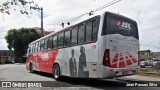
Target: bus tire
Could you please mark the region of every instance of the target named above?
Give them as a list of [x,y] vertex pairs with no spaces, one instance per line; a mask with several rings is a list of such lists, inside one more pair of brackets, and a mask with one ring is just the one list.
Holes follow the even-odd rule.
[[29,69],[30,73],[33,73],[34,72],[32,63],[29,64]]
[[55,64],[53,68],[53,78],[58,81],[62,80],[61,79],[60,71],[60,67],[59,64]]

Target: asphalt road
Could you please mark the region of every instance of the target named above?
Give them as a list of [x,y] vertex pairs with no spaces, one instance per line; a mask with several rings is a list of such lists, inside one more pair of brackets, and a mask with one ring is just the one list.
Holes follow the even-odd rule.
[[[2,64],[4,65],[0,65],[0,81],[12,81],[31,82],[33,81],[38,82],[40,81],[42,84],[46,84],[47,86],[48,87],[38,88],[4,88],[0,87],[0,90],[13,89],[11,90],[17,89],[15,90],[20,90],[24,89],[29,90],[35,89],[33,90],[46,90],[44,89],[51,90],[62,90],[66,89],[71,90],[126,90],[136,90],[134,89],[141,90],[160,90],[160,87],[133,87],[135,86],[128,87],[125,85],[129,84],[133,84],[137,83],[140,84],[144,84],[147,82],[134,80],[113,79],[78,79],[66,77],[63,78],[63,81],[56,81],[53,79],[51,74],[37,72],[33,73],[28,73],[30,72],[26,70],[25,64]],[[155,83],[154,81],[153,83]]]

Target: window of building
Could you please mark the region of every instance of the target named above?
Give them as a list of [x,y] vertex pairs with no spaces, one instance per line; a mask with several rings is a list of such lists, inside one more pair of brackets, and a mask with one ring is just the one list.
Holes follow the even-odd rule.
[[141,53],[141,55],[144,55],[144,53]]

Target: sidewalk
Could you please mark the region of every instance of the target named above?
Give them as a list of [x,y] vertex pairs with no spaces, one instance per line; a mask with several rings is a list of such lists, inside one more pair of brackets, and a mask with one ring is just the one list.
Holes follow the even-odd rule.
[[156,81],[160,82],[160,77],[156,77],[148,76],[136,75],[132,75],[130,76],[118,77],[117,79],[131,80],[142,81]]

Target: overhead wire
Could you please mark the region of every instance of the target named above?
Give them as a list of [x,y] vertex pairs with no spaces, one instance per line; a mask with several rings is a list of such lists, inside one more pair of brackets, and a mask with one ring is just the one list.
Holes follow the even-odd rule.
[[114,4],[118,3],[119,2],[123,0],[114,0],[102,6],[100,6],[100,7],[90,11],[91,12],[88,12],[78,16],[65,20],[52,24],[45,24],[48,25],[58,25],[64,23],[72,22],[90,13],[96,12],[105,8],[113,5]]

